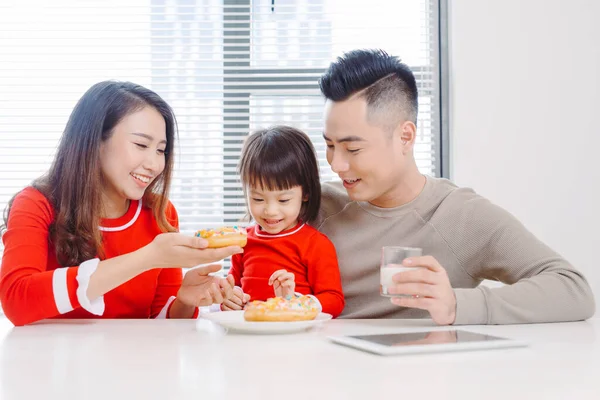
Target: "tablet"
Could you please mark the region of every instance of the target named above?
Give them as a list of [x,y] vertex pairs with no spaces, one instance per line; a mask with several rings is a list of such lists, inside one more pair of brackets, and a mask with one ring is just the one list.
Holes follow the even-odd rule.
[[327,338],[335,343],[366,351],[372,353],[382,355],[411,354],[456,351],[463,351],[517,347],[526,347],[526,343],[506,338],[494,336],[461,330],[430,330],[426,331],[372,335],[344,336],[331,336]]

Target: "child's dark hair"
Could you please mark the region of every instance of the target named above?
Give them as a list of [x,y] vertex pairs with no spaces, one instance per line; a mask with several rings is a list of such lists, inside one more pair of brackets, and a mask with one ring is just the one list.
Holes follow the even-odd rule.
[[298,219],[304,222],[310,222],[316,219],[319,211],[321,192],[318,164],[315,149],[310,139],[304,132],[289,126],[274,126],[269,128],[256,131],[248,137],[243,147],[238,168],[238,172],[245,192],[247,187],[261,187],[267,190],[286,190],[296,186],[302,186],[302,194],[308,199],[303,203]]

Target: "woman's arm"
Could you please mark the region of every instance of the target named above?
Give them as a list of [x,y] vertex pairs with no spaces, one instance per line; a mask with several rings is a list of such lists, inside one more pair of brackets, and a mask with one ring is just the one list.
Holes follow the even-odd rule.
[[9,217],[6,231],[2,238],[5,246],[0,273],[0,301],[7,317],[16,325],[22,325],[63,314],[81,307],[97,315],[102,315],[104,311],[104,304],[101,298],[104,294],[141,273],[154,268],[191,267],[216,261],[241,251],[238,247],[215,249],[205,249],[207,244],[204,239],[173,233],[160,234],[148,245],[131,253],[102,261],[96,259],[88,260],[80,265],[47,270],[48,255],[49,226],[53,219],[53,210],[43,195],[32,188],[28,188],[19,194],[14,200]]

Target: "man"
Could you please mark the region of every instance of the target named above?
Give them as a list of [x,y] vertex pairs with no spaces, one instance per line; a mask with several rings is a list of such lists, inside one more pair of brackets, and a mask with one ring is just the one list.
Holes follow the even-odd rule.
[[[343,318],[410,318],[430,316],[438,324],[501,324],[582,320],[594,315],[595,304],[591,290],[583,275],[556,253],[538,240],[509,213],[468,189],[457,187],[448,180],[423,176],[418,170],[413,153],[416,135],[417,111],[417,87],[411,70],[398,59],[379,50],[357,50],[348,53],[331,64],[320,80],[320,88],[326,99],[324,139],[327,145],[327,161],[343,181],[324,184],[320,218],[316,226],[333,241],[337,250],[346,302]],[[424,256],[406,259],[403,265],[420,268],[395,275],[390,292],[409,296],[389,299],[378,294],[381,248],[387,244],[422,248]],[[498,288],[478,286],[483,279],[501,281],[508,285]]]

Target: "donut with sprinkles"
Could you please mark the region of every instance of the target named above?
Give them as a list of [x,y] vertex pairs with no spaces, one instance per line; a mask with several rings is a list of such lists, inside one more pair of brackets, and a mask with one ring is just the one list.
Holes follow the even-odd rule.
[[218,248],[230,246],[237,246],[244,247],[247,243],[247,233],[245,229],[234,226],[232,227],[223,227],[216,229],[212,229],[198,230],[195,234],[195,236],[207,239],[209,248]]
[[244,319],[247,321],[262,322],[284,322],[297,321],[314,320],[320,311],[317,303],[313,297],[305,295],[300,296],[276,297],[271,298],[266,301],[253,301],[248,304],[244,311]]

